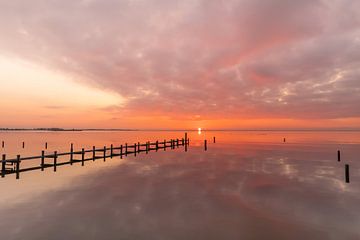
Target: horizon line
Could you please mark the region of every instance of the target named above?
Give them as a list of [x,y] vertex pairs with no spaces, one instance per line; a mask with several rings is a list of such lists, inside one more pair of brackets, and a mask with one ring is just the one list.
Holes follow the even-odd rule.
[[[197,129],[191,129],[187,128],[181,129],[158,129],[154,128],[154,129],[130,128],[45,128],[0,128],[0,131],[200,131]],[[206,129],[202,128],[201,131],[360,131],[360,128],[351,128],[343,127],[341,128],[237,128],[215,129],[210,129],[212,128]]]

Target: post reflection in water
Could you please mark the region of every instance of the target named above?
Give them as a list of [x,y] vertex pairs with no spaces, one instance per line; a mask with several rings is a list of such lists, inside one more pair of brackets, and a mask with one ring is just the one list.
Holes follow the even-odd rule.
[[[89,163],[84,167],[75,164],[71,167],[60,167],[56,173],[50,171],[26,173],[17,181],[12,178],[0,179],[2,194],[0,210],[2,216],[0,227],[2,238],[7,239],[229,239],[343,239],[358,239],[360,235],[358,231],[360,220],[360,183],[358,154],[360,142],[359,133],[323,132],[211,132],[211,137],[216,136],[216,143],[208,139],[208,150],[204,151],[204,135],[189,131],[190,146],[185,153],[181,148],[168,151],[142,153],[135,157],[130,156]],[[6,153],[16,155],[19,150],[31,152],[41,150],[45,137],[50,147],[68,148],[68,142],[74,142],[77,148],[96,145],[101,146],[125,142],[150,141],[172,137],[184,137],[183,133],[158,132],[114,133],[99,132],[95,133],[59,133],[51,138],[49,133],[30,133],[26,136],[7,133],[0,135],[6,142]],[[351,183],[344,183],[344,163],[351,166]],[[25,139],[26,144],[24,149],[13,147],[18,139]],[[341,149],[342,157],[341,162],[337,161],[337,149]]]

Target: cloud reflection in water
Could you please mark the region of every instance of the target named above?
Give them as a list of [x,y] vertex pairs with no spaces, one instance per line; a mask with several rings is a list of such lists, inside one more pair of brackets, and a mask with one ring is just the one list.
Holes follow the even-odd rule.
[[333,151],[332,145],[324,146],[317,154],[313,154],[314,149],[309,147],[260,144],[247,144],[240,147],[217,144],[210,146],[208,151],[204,152],[202,147],[193,147],[186,153],[179,151],[142,155],[134,160],[130,160],[118,166],[80,177],[70,187],[46,193],[39,198],[1,211],[2,218],[0,228],[4,239],[241,239],[350,239],[359,238],[358,228],[360,220],[359,211],[359,175],[352,177],[352,185],[344,185],[342,177],[342,168],[324,153]]

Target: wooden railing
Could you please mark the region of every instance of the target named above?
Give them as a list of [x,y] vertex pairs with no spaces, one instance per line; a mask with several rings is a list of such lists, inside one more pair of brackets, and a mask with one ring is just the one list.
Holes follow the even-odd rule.
[[[90,149],[85,150],[83,147],[80,151],[75,151],[72,143],[69,152],[60,153],[56,151],[50,154],[45,154],[45,150],[41,152],[41,155],[37,156],[22,157],[18,154],[16,158],[11,159],[7,159],[5,154],[2,155],[1,166],[1,177],[11,174],[16,174],[16,179],[20,179],[20,173],[23,172],[38,170],[44,171],[45,168],[53,168],[55,173],[57,170],[57,166],[72,164],[80,162],[83,167],[86,161],[94,161],[100,159],[104,161],[108,158],[118,157],[122,158],[131,154],[135,156],[141,152],[146,152],[146,154],[150,151],[158,151],[160,148],[165,150],[168,148],[174,149],[180,146],[185,146],[185,150],[186,152],[190,141],[185,133],[185,138],[152,142],[128,144],[129,143],[115,147],[114,147],[112,143],[110,147],[97,148],[94,146]],[[21,163],[24,161],[30,161],[35,162],[35,166],[21,168]],[[58,157],[70,156],[68,161],[64,161],[58,162]],[[37,165],[36,161],[40,163]]]

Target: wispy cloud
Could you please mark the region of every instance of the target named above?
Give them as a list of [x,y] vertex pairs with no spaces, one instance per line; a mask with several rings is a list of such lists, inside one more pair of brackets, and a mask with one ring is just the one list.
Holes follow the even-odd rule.
[[[258,0],[244,1],[191,0],[177,1],[160,0],[134,1],[126,0],[56,1],[36,0],[31,1],[14,0],[0,3],[0,53],[19,56],[54,69],[81,76],[87,84],[115,91],[126,98],[126,105],[112,106],[104,110],[126,114],[165,115],[174,118],[186,118],[190,119],[226,117],[233,118],[335,118],[360,117],[359,103],[360,99],[360,1],[288,1],[284,0],[262,1]],[[47,106],[54,109],[58,106]]]

